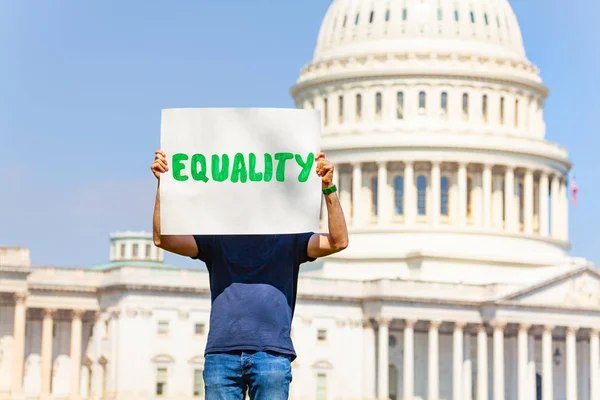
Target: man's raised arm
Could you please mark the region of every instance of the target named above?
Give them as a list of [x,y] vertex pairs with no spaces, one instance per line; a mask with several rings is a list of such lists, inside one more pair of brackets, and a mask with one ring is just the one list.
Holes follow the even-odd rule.
[[[309,257],[314,258],[324,257],[341,251],[347,248],[349,242],[346,222],[337,192],[333,192],[324,194],[327,212],[328,224],[328,233],[324,234],[316,233],[310,238],[307,251]],[[322,187],[325,191],[333,187],[333,177],[334,167],[321,153],[316,156],[317,164],[317,174],[322,178]]]
[[153,163],[151,169],[158,182],[153,218],[153,239],[156,246],[166,251],[183,256],[194,257],[198,255],[198,248],[193,236],[189,235],[162,235],[160,223],[160,178],[161,174],[168,171],[168,164],[165,153],[160,150],[155,152],[155,158]]

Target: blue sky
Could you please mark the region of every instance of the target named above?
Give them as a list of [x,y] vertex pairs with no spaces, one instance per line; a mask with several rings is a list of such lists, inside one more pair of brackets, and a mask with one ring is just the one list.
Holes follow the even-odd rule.
[[[297,78],[300,68],[311,59],[319,28],[330,1],[324,0],[283,1],[115,0],[93,1],[67,0],[0,0],[0,147],[4,166],[0,181],[0,243],[30,247],[34,264],[84,266],[105,263],[108,258],[108,234],[118,230],[150,230],[156,183],[148,168],[159,142],[161,108],[178,107],[294,107],[288,91]],[[600,214],[596,206],[600,198],[598,181],[600,138],[600,52],[595,28],[600,10],[599,1],[579,0],[576,6],[557,0],[511,0],[523,32],[528,57],[538,66],[551,92],[545,106],[548,139],[567,147],[573,162],[580,191],[580,206],[570,212],[570,232],[574,255],[587,257],[600,265]],[[168,255],[167,261],[181,265],[192,265],[191,261]]]

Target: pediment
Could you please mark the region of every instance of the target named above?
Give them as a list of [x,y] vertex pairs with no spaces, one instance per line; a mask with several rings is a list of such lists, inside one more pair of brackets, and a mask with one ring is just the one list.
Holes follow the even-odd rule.
[[325,360],[320,360],[316,362],[311,366],[315,369],[332,369],[333,367],[333,366],[329,361]]
[[582,308],[596,308],[600,309],[600,274],[596,269],[589,267],[584,267],[553,278],[539,284],[512,294],[502,300],[517,303],[536,305],[554,305],[563,307]]
[[160,354],[153,357],[151,361],[155,363],[171,363],[175,362],[175,359],[171,356],[167,354]]
[[196,364],[196,365],[200,364],[204,364],[204,357],[200,355],[198,355],[189,359],[188,362],[191,364]]

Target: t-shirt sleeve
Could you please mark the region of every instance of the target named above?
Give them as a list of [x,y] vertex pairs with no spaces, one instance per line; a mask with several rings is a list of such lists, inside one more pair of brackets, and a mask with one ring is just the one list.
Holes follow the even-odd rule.
[[190,258],[195,259],[202,261],[206,263],[210,260],[211,254],[211,245],[214,240],[213,236],[209,235],[195,235],[193,236],[198,248],[198,255]]
[[303,234],[296,235],[295,245],[296,251],[296,257],[298,264],[302,264],[302,263],[315,261],[317,259],[308,256],[308,246],[310,238],[313,236],[314,232],[301,233]]

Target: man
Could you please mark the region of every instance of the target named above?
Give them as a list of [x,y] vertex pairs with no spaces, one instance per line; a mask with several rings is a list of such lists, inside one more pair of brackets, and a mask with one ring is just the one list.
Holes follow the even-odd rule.
[[348,247],[348,236],[346,223],[333,181],[334,166],[320,152],[317,156],[316,173],[321,177],[323,193],[328,213],[328,234],[310,233],[282,235],[214,235],[170,236],[161,234],[160,221],[160,175],[169,170],[165,152],[157,151],[151,169],[158,181],[158,185],[153,220],[153,235],[155,245],[169,252],[205,261],[209,274],[212,305],[204,368],[205,396],[206,400],[243,400],[247,389],[252,400],[287,400],[291,378],[291,362],[297,357],[290,336],[291,325],[296,299],[299,265],[338,252]]

